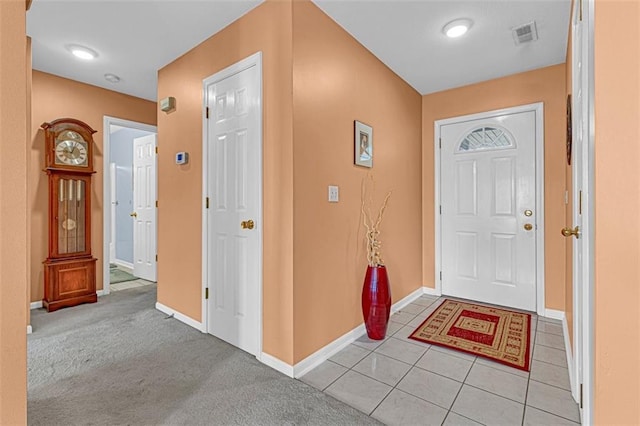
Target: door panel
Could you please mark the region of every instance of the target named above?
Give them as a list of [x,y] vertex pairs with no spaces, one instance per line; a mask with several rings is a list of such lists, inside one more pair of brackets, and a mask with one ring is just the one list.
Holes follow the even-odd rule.
[[155,204],[156,198],[156,134],[133,139],[133,167],[134,171],[133,175],[134,185],[133,195],[134,233],[134,262],[133,275],[146,280],[155,282],[157,278],[156,245],[157,235],[157,209]]
[[[441,126],[441,197],[442,290],[444,294],[533,311],[536,307],[536,281],[535,146],[535,111],[502,115],[493,118],[464,121]],[[526,209],[535,213],[530,217],[525,215]],[[531,224],[531,229],[524,229],[525,224]]]
[[[259,223],[261,204],[260,198],[261,174],[261,132],[259,114],[260,97],[258,68],[254,66],[206,87],[210,118],[207,124],[208,158],[209,167],[207,184],[212,202],[207,215],[209,234],[208,252],[209,259],[207,285],[212,290],[208,306],[208,329],[210,333],[252,354],[257,354],[260,333],[259,326],[260,257],[261,253]],[[252,228],[240,226],[250,220],[254,221]]]

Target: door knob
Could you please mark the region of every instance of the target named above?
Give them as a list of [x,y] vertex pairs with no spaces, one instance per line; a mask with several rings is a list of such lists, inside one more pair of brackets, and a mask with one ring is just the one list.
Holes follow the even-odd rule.
[[562,235],[566,237],[576,236],[574,237],[579,238],[580,238],[580,231],[579,226],[577,226],[573,229],[569,227],[566,227],[561,230]]
[[527,210],[524,211],[524,215],[528,217],[532,216],[533,213],[532,210],[527,209]]
[[524,229],[527,231],[531,231],[533,229],[533,225],[529,223],[525,223],[527,224],[524,224]]
[[134,218],[137,218],[137,214],[136,212],[132,212],[131,214],[130,212],[130,216]]
[[244,229],[248,229],[250,230],[254,228],[254,224],[255,225],[253,220],[249,220],[247,221],[242,221],[241,224],[241,228]]

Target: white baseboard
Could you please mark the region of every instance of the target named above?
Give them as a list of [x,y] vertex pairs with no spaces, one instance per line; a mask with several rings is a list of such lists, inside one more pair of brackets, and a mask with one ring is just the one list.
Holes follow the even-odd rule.
[[32,334],[33,330],[31,325],[27,325],[27,334]]
[[266,353],[262,352],[259,356],[256,357],[259,361],[268,366],[280,372],[289,377],[294,378],[294,367],[281,360],[270,355]]
[[[288,365],[282,361],[267,354],[263,353],[260,360],[267,365],[291,377],[297,378],[302,376],[324,362],[332,356],[339,352],[358,338],[366,333],[364,322],[350,331],[341,336],[315,352],[293,366]],[[391,312],[397,312],[424,294],[424,287],[422,287],[392,305]]]
[[[40,301],[31,302],[30,305],[30,310],[42,308],[43,307],[43,303],[42,300],[38,300]],[[96,293],[98,297],[105,296],[103,295],[107,294],[104,289],[102,290],[98,290]]]
[[202,323],[191,318],[167,306],[157,302],[155,306],[156,309],[168,315],[172,315],[176,319],[198,330],[198,331],[202,331]]
[[312,354],[296,364],[293,368],[294,375],[293,377],[297,378],[302,376],[324,362],[332,356],[339,352],[367,332],[364,323],[363,323]]
[[565,317],[565,313],[562,311],[550,309],[545,309],[544,317],[548,318],[562,321]]
[[437,292],[435,288],[428,287],[424,286],[425,287],[422,287],[423,294],[429,295],[436,296],[440,297],[442,295],[438,292]]
[[424,294],[423,287],[419,288],[402,299],[393,304],[391,308],[391,314],[399,311]]

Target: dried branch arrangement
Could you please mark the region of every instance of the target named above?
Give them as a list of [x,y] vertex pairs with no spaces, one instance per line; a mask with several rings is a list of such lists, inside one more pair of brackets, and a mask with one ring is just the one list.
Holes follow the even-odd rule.
[[[374,221],[371,209],[373,202],[373,196],[375,192],[375,180],[371,174],[367,178],[363,179],[361,192],[362,200],[361,211],[363,219],[363,223],[366,229],[367,249],[367,258],[369,266],[375,267],[385,265],[381,256],[381,242],[379,239],[381,223],[391,195],[391,191],[388,192]],[[370,179],[372,188],[369,192],[369,198],[367,201],[367,184]]]

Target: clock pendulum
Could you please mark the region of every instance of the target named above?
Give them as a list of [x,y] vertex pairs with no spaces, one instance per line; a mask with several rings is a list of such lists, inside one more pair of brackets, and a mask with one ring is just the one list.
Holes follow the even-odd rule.
[[95,172],[93,168],[93,129],[79,120],[64,118],[40,125],[45,131],[46,154],[45,159],[45,171],[48,177],[49,198],[48,219],[49,233],[48,256],[44,263],[44,294],[43,305],[49,312],[83,303],[93,303],[97,301],[96,286],[96,260],[91,253],[91,176]]

